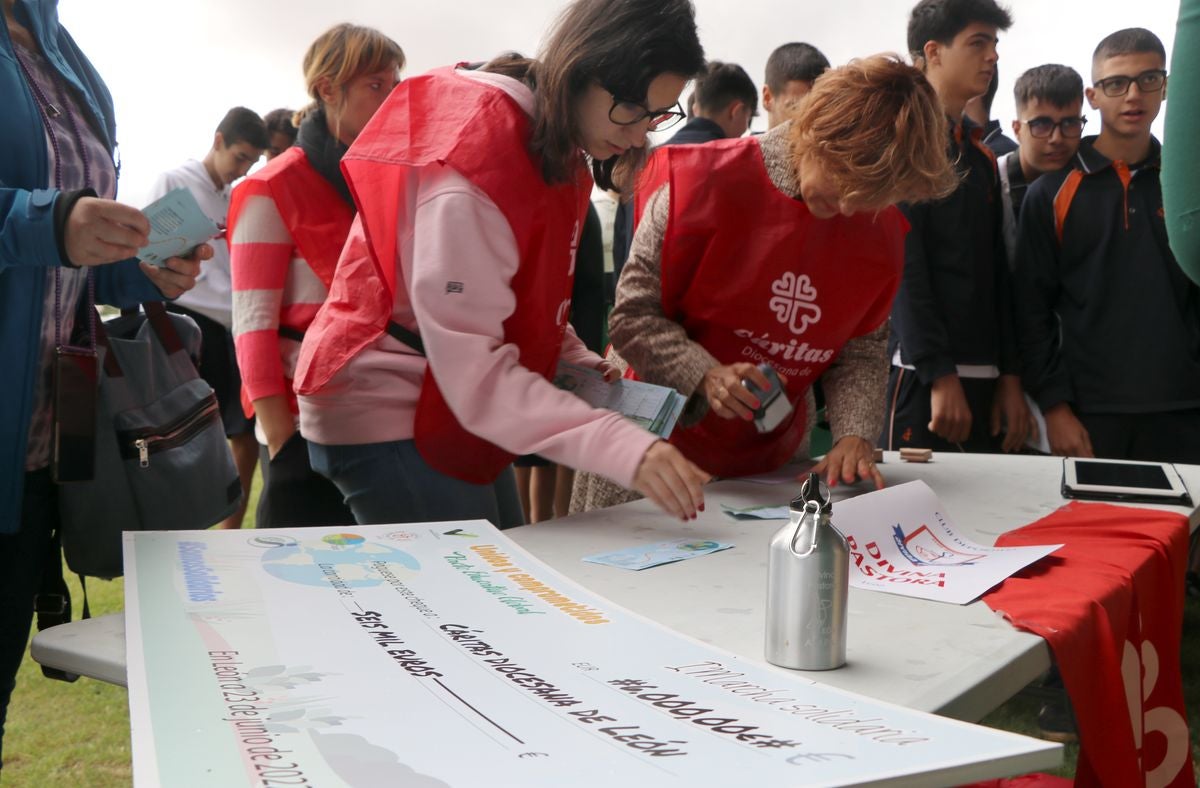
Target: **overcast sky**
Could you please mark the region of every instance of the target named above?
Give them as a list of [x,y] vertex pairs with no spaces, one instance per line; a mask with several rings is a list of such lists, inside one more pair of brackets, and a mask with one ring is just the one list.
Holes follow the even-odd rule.
[[[190,158],[202,158],[226,109],[243,104],[262,114],[281,105],[295,108],[307,102],[301,71],[302,56],[314,37],[332,25],[344,21],[377,27],[397,41],[408,56],[404,77],[458,61],[486,59],[501,51],[513,49],[533,54],[563,0],[169,0],[60,0],[60,18],[107,81],[115,99],[122,163],[121,199],[139,206],[157,174]],[[788,41],[806,41],[821,49],[835,66],[857,56],[905,49],[905,27],[912,0],[694,0],[702,42],[708,57],[742,64],[760,88],[766,59],[772,48]],[[1103,35],[1128,26],[1148,27],[1162,38],[1170,56],[1178,3],[1170,0],[1010,0],[1015,25],[1000,37],[1000,90],[992,113],[1007,124],[1013,117],[1012,83],[1024,69],[1056,61],[1075,67],[1089,83],[1090,54]],[[1090,134],[1098,131],[1099,119],[1088,109]]]

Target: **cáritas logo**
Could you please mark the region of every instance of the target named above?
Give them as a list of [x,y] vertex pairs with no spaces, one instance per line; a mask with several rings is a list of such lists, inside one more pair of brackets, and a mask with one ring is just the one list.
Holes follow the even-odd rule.
[[769,302],[769,306],[780,323],[787,325],[791,332],[798,335],[804,333],[810,325],[819,321],[821,317],[821,309],[816,303],[818,293],[808,275],[797,275],[790,271],[785,273],[771,285],[772,297]]

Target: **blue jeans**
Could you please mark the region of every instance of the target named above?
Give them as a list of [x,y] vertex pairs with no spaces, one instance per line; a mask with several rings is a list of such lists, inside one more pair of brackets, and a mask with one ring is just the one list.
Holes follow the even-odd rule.
[[337,485],[359,525],[485,519],[502,529],[524,524],[511,466],[491,484],[473,484],[446,475],[430,467],[419,454],[412,439],[382,443],[351,445],[323,445],[310,441],[308,445],[311,468]]
[[28,641],[34,613],[34,599],[39,590],[53,531],[58,525],[57,494],[48,469],[26,473],[19,528],[16,533],[0,535],[0,758],[2,754],[3,728],[11,695],[15,686],[17,673]]

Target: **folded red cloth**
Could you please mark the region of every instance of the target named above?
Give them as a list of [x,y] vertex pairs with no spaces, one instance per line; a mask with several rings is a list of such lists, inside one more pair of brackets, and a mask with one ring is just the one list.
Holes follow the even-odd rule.
[[1017,627],[1046,638],[1057,662],[1075,713],[1081,747],[1076,774],[1076,786],[1156,786],[1184,788],[1195,785],[1179,661],[1188,541],[1187,520],[1179,513],[1111,505],[1073,502],[1036,522],[1001,536],[997,547],[1063,543],[1059,551],[1014,575],[982,598]]
[[957,787],[960,788],[1070,788],[1073,782],[1066,778],[1040,773],[1032,773],[1016,777],[984,781]]

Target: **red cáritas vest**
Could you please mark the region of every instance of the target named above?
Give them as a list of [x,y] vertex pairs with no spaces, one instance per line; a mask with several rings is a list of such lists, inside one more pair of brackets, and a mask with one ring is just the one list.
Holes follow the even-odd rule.
[[233,237],[235,224],[241,213],[243,203],[252,196],[267,196],[274,202],[301,256],[327,288],[331,285],[338,259],[354,218],[354,209],[341,198],[333,187],[312,167],[302,149],[297,145],[286,150],[260,170],[248,176],[233,190],[229,214],[229,237]]
[[830,366],[848,340],[873,331],[886,319],[901,277],[907,222],[894,206],[878,214],[815,219],[801,200],[786,196],[770,180],[759,144],[752,137],[693,146],[667,146],[658,151],[637,188],[647,199],[663,182],[670,183],[670,213],[662,250],[661,279],[663,314],[684,326],[690,339],[700,344],[724,365],[739,362],[770,363],[784,380],[794,412],[771,433],[759,434],[751,421],[720,418],[711,412],[691,428],[676,428],[670,439],[691,461],[720,476],[750,475],[777,469],[793,456],[807,432],[804,397],[811,384]]
[[[392,311],[397,284],[397,217],[411,169],[434,165],[449,166],[479,188],[506,217],[517,243],[520,265],[511,282],[517,309],[503,324],[505,342],[517,346],[521,365],[550,379],[556,367],[567,322],[574,269],[574,254],[592,184],[581,161],[574,183],[552,186],[543,182],[540,161],[529,153],[530,121],[519,105],[503,90],[444,68],[398,84],[343,158],[342,168],[358,208],[369,250],[368,258],[341,261],[327,302],[308,331],[297,374],[297,391],[303,395],[318,390],[351,358],[386,330]],[[438,387],[435,370],[427,367],[416,411],[413,437],[421,457],[437,471],[473,483],[490,483],[516,456],[462,428]]]

